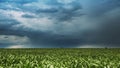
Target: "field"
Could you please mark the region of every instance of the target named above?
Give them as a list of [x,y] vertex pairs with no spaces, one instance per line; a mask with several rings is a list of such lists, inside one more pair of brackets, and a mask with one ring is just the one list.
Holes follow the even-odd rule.
[[72,49],[67,49],[61,48],[57,49],[53,48],[54,49],[50,48],[52,49],[0,49],[0,68],[120,68],[120,49],[118,48],[114,48],[108,49],[110,48],[96,49],[76,49],[78,48]]

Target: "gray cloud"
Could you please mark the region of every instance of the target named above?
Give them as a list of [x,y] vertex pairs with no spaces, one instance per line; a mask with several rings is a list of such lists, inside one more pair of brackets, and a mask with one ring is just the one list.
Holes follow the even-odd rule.
[[[120,19],[119,21],[120,16],[119,11],[120,13],[120,1],[118,0],[102,0],[100,1],[96,0],[93,2],[89,0],[81,1],[83,0],[69,0],[71,1],[63,0],[55,0],[57,1],[45,0],[47,1],[39,0],[34,1],[28,0],[24,1],[20,0],[16,1],[7,0],[5,1],[1,0],[0,3],[1,6],[0,9],[1,14],[0,15],[1,16],[0,21],[0,35],[6,35],[19,36],[19,37],[18,41],[22,39],[21,37],[26,37],[28,38],[30,42],[27,44],[23,42],[24,43],[21,42],[22,45],[26,45],[26,48],[29,44],[31,47],[79,47],[84,45],[89,47],[89,45],[93,45],[97,47],[107,47],[105,46],[112,47],[119,47],[120,42],[119,37],[120,39],[119,33],[120,35],[119,27]],[[14,43],[2,43],[0,40],[0,45],[10,46],[13,45],[16,47],[18,44]],[[20,45],[19,45],[20,47],[22,46]],[[10,3],[5,3],[8,2]],[[5,4],[7,5],[2,5]],[[8,41],[11,42],[13,41]]]

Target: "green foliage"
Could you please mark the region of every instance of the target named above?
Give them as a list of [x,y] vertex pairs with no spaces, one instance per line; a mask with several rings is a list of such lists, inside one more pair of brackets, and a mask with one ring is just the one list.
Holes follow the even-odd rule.
[[117,48],[112,49],[106,48],[108,49],[76,49],[78,48],[74,49],[56,49],[52,48],[50,49],[0,49],[0,68],[120,68],[120,51],[119,47],[117,50]]

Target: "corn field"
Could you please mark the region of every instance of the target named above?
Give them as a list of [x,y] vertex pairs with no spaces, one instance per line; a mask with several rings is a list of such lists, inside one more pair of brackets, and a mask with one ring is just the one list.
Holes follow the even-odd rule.
[[102,49],[98,48],[94,49],[90,48],[85,48],[87,49],[83,48],[84,49],[75,48],[71,49],[73,48],[68,49],[60,48],[57,49],[57,48],[44,49],[46,48],[42,49],[38,49],[35,48],[31,49],[0,49],[0,68],[120,68],[120,49],[118,48],[100,48]]

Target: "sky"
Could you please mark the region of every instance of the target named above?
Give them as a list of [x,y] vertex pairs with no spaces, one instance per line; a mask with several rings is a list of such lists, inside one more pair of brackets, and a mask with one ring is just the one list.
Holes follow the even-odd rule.
[[95,1],[87,0],[0,0],[0,48],[94,48],[115,47],[119,48],[120,46],[120,0],[93,0]]

